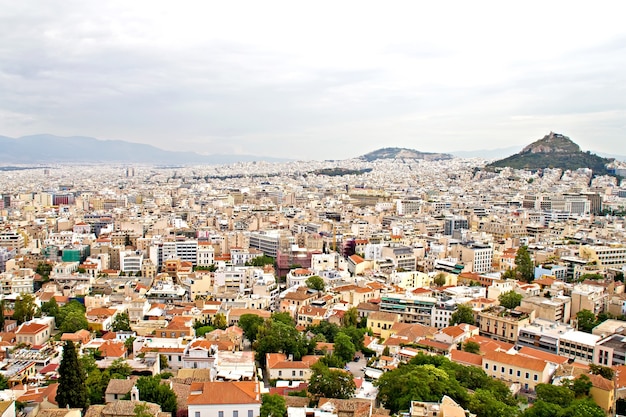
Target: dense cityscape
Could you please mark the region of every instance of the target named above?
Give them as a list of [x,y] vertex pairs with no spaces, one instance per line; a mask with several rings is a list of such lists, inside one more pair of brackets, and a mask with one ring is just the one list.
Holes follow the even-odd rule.
[[626,411],[626,295],[624,291],[626,251],[624,167],[614,160],[610,175],[595,175],[591,168],[489,169],[485,159],[407,157],[406,150],[394,157],[277,163],[253,162],[210,166],[58,165],[7,167],[0,177],[0,281],[2,290],[0,391],[3,416],[77,417],[141,416],[239,417],[502,416],[612,416]]

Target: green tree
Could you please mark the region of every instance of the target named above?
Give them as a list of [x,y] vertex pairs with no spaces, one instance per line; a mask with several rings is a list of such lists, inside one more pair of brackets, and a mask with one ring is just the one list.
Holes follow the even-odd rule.
[[465,323],[472,325],[475,323],[473,311],[471,307],[464,304],[460,304],[455,312],[451,315],[450,320],[450,325],[454,325],[458,324]]
[[316,275],[313,276],[309,277],[305,282],[308,288],[318,291],[323,291],[325,287],[324,279]]
[[40,262],[37,266],[35,272],[38,274],[42,277],[43,281],[48,281],[51,272],[53,267],[51,263],[44,262]]
[[440,287],[445,285],[446,284],[446,280],[447,274],[440,272],[435,276],[434,281],[433,281],[436,286]]
[[101,371],[96,367],[87,374],[86,382],[85,383],[87,390],[90,405],[95,404],[104,404],[105,400],[105,392],[109,382],[111,378],[109,373],[107,370]]
[[358,312],[356,308],[357,307],[350,307],[345,313],[342,319],[342,325],[345,327],[357,327],[359,318],[358,316]]
[[85,409],[89,405],[87,391],[85,383],[86,381],[86,375],[78,360],[76,350],[74,343],[70,341],[66,341],[63,350],[62,359],[59,368],[59,386],[57,391],[56,400],[60,408],[64,408],[68,407]]
[[605,417],[606,415],[604,411],[593,400],[589,398],[582,398],[584,399],[574,400],[570,406],[562,410],[561,416],[574,417]]
[[253,346],[257,356],[257,360],[265,365],[266,353],[283,353],[287,355],[293,355],[294,360],[300,360],[302,356],[313,352],[313,343],[308,340],[305,335],[298,331],[293,323],[288,324],[271,319],[266,321],[258,329],[257,339]]
[[590,379],[586,374],[582,374],[575,379],[571,385],[571,389],[572,389],[574,393],[576,398],[581,398],[589,396],[590,389],[592,388],[592,383]]
[[216,313],[218,314],[215,314],[212,320],[212,324],[215,328],[220,329],[226,329],[228,324],[226,320],[226,319],[225,315],[221,313]]
[[576,313],[576,317],[578,325],[578,330],[589,333],[591,333],[596,324],[596,317],[590,310],[584,309]]
[[264,255],[263,256],[259,256],[252,259],[246,263],[247,265],[261,267],[267,265],[274,265],[275,261],[274,258]]
[[136,339],[136,337],[131,336],[127,338],[126,338],[124,342],[124,345],[128,354],[134,353],[133,352],[133,346],[134,342]]
[[84,305],[77,301],[73,300],[59,308],[58,314],[55,318],[57,328],[60,329],[65,319],[70,313],[75,312],[80,312],[84,316],[86,310]]
[[287,312],[273,312],[271,316],[271,320],[275,322],[280,322],[293,326],[295,325],[294,321],[290,314]]
[[49,301],[42,303],[41,310],[44,313],[48,316],[53,317],[55,317],[55,321],[56,323],[56,318],[59,314],[59,307],[57,302],[55,298],[53,296]]
[[112,331],[116,332],[123,331],[131,331],[129,316],[127,312],[122,312],[117,314],[114,318],[112,325]]
[[614,370],[612,368],[604,366],[594,364],[590,364],[589,367],[591,373],[597,375],[599,375],[606,379],[611,380],[614,378],[615,374]]
[[346,399],[351,398],[354,394],[356,387],[352,374],[340,369],[331,369],[321,364],[317,363],[310,368],[313,370],[308,387],[309,392],[317,398],[329,398]]
[[280,395],[276,394],[263,394],[262,399],[262,404],[260,410],[260,417],[285,417],[287,413],[286,401],[284,397]]
[[475,354],[479,354],[480,352],[480,344],[476,342],[472,341],[468,341],[463,344],[463,350],[466,352]]
[[143,403],[137,403],[134,408],[133,412],[135,417],[154,417],[154,416],[145,402]]
[[517,251],[515,259],[516,268],[517,272],[522,280],[527,282],[531,282],[534,278],[534,264],[528,251],[527,246],[521,246]]
[[255,342],[257,338],[258,328],[263,324],[264,320],[263,318],[255,314],[244,314],[240,316],[238,325],[242,328],[245,336],[251,343]]
[[516,307],[520,306],[523,296],[512,290],[501,294],[498,298],[500,305],[508,309],[513,309]]
[[36,310],[35,299],[32,294],[21,294],[16,300],[14,309],[13,318],[21,324],[30,320],[34,317]]
[[152,402],[160,405],[163,411],[175,414],[177,410],[177,399],[175,394],[168,384],[161,383],[161,376],[159,375],[138,378],[136,386],[139,392],[140,401]]
[[568,407],[574,399],[574,392],[568,388],[564,386],[558,386],[550,384],[538,384],[536,387],[537,399],[544,401],[548,403],[555,404],[561,407]]
[[215,330],[216,329],[212,326],[203,326],[196,329],[195,328],[195,332],[196,336],[201,337],[202,337],[208,333],[209,333]]
[[443,369],[431,363],[421,365],[411,364],[400,366],[394,370],[383,373],[375,383],[379,390],[377,399],[383,403],[393,413],[409,409],[411,401],[440,401],[443,395],[448,395],[464,406],[468,400],[467,390],[462,387],[456,379]]
[[9,388],[8,383],[8,379],[2,374],[0,374],[0,390],[4,390]]
[[129,377],[132,372],[132,368],[128,364],[124,358],[119,358],[114,360],[110,366],[107,369],[110,374],[112,379],[125,379]]
[[352,360],[356,351],[356,349],[350,337],[344,333],[340,331],[335,338],[334,345],[334,354],[341,358],[346,362],[348,362]]
[[525,410],[522,414],[523,417],[554,417],[559,416],[562,411],[561,407],[555,404],[546,402],[542,400],[537,400],[532,406]]
[[515,417],[518,413],[518,408],[515,406],[511,406],[497,400],[493,393],[485,389],[477,389],[470,399],[468,408],[471,412],[483,417]]
[[80,311],[70,311],[65,317],[62,323],[59,328],[60,333],[73,333],[79,330],[84,329],[88,329],[88,322],[86,317],[84,313]]

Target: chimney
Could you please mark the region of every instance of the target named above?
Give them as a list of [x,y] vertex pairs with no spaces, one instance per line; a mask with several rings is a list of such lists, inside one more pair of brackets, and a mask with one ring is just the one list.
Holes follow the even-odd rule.
[[139,401],[139,391],[135,384],[131,390],[131,401]]

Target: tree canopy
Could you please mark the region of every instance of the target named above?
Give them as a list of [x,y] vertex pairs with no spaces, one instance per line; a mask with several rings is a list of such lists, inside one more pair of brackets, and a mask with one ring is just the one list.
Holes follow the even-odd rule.
[[78,359],[75,344],[71,341],[66,341],[63,348],[62,360],[59,366],[59,386],[57,391],[56,400],[60,408],[68,407],[85,409],[89,404],[86,386],[86,375]]
[[[476,367],[457,364],[442,356],[432,356],[420,353],[407,364],[402,364],[396,369],[384,373],[375,384],[379,387],[378,399],[393,413],[409,409],[411,400],[426,401],[440,401],[443,395],[448,395],[462,406],[479,415],[497,416],[514,416],[517,412],[516,401],[505,384],[500,381],[491,378],[481,369]],[[471,390],[475,393],[471,395],[467,390]]]
[[286,401],[284,397],[280,395],[276,394],[263,394],[262,399],[262,404],[260,410],[260,417],[285,417],[287,413]]
[[121,312],[116,315],[113,321],[112,326],[112,331],[116,332],[121,331],[130,331],[131,329],[129,316],[127,312]]
[[521,304],[523,296],[512,290],[501,294],[498,298],[500,305],[508,309],[513,309]]
[[15,302],[13,317],[16,320],[21,324],[32,319],[35,315],[37,308],[34,295],[26,293],[20,295]]
[[457,310],[451,315],[450,320],[450,325],[454,325],[464,323],[474,325],[475,321],[473,311],[471,307],[462,303],[461,305],[458,305]]
[[166,384],[161,383],[162,379],[160,375],[150,376],[142,377],[138,379],[136,385],[139,392],[139,399],[142,401],[152,402],[160,405],[163,411],[175,414],[177,410],[177,399],[173,390]]
[[242,314],[239,320],[239,327],[243,329],[244,334],[247,339],[252,343],[257,340],[257,335],[259,327],[263,324],[264,320],[263,318],[255,314]]
[[324,279],[316,275],[315,275],[308,278],[307,278],[305,282],[308,288],[319,291],[323,291],[325,288],[325,284]]
[[329,398],[347,399],[353,397],[356,387],[353,376],[351,373],[341,369],[329,368],[322,364],[318,363],[312,366],[313,372],[310,379],[308,389],[311,394],[318,398],[324,397]]
[[534,278],[534,264],[528,251],[528,247],[523,245],[518,248],[514,262],[515,262],[516,266],[516,271],[521,279],[527,282],[531,282]]

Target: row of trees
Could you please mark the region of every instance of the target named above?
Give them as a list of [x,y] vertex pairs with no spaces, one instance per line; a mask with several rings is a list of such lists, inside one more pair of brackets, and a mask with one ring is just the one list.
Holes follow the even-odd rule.
[[363,342],[366,329],[356,326],[360,324],[356,309],[352,308],[348,310],[344,316],[342,326],[324,321],[317,325],[308,327],[306,332],[313,333],[313,337],[309,339],[306,334],[298,331],[292,318],[288,313],[275,313],[267,320],[252,314],[245,314],[240,317],[239,325],[243,330],[245,336],[251,343],[257,354],[257,359],[264,365],[266,353],[282,353],[293,356],[296,361],[305,355],[315,353],[317,342],[323,342],[334,343],[334,351],[332,355],[328,355],[321,361],[330,367],[342,367],[353,358],[356,352],[364,349]]
[[[79,359],[77,354],[76,347],[73,342],[68,341],[64,344],[62,358],[59,368],[59,386],[57,393],[56,400],[60,408],[68,407],[85,409],[91,404],[103,404],[106,389],[111,379],[125,379],[131,375],[132,370],[123,358],[114,361],[110,367],[102,371],[97,366],[92,355],[84,355]],[[164,412],[176,413],[177,408],[177,400],[175,394],[168,384],[161,383],[163,375],[140,377],[136,384],[139,391],[140,400],[159,404]]]
[[[457,364],[442,356],[431,356],[420,353],[407,364],[400,365],[397,369],[384,373],[376,383],[379,389],[378,400],[393,413],[409,409],[411,401],[440,401],[443,395],[449,396],[465,408],[481,417],[514,417],[520,415],[519,400],[512,396],[507,386],[501,381],[491,378],[480,368]],[[581,416],[598,417],[603,416],[604,412],[589,396],[591,385],[590,379],[584,374],[572,381],[566,381],[565,386],[556,386],[549,384],[539,384],[536,389],[537,402],[521,414],[522,417],[542,417]]]

